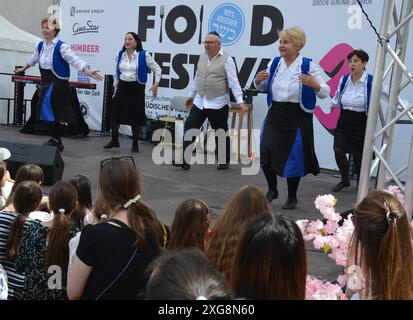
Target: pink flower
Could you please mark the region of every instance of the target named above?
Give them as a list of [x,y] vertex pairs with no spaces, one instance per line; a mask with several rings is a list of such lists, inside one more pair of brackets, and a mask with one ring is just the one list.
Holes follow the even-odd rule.
[[315,238],[315,234],[311,233],[313,234],[308,234],[303,236],[303,239],[306,241],[311,241]]
[[324,229],[325,233],[330,235],[333,234],[337,230],[338,226],[337,222],[336,222],[329,220],[328,220],[324,227]]
[[313,244],[316,249],[320,249],[324,248],[325,241],[325,237],[321,236],[316,236],[313,242]]
[[315,203],[316,208],[320,210],[326,207],[334,207],[337,201],[333,195],[329,194],[330,195],[324,195],[320,196],[320,195],[316,198]]
[[326,237],[326,242],[330,248],[331,250],[335,249],[339,247],[339,242],[332,236],[328,236],[330,237]]
[[311,276],[307,276],[306,289],[306,300],[328,300],[347,299],[340,286],[335,284],[333,284],[327,281],[323,281],[316,278],[312,278]]
[[404,196],[402,192],[398,186],[392,185],[387,188],[387,192],[388,191],[394,195],[399,201],[402,204],[404,204]]
[[336,249],[329,255],[336,263],[337,265],[342,266],[346,266],[347,264],[347,248],[346,250],[340,249]]
[[320,230],[323,230],[324,226],[324,224],[323,222],[319,220],[315,220],[308,223],[307,230],[308,233],[320,234]]
[[[313,221],[303,220],[296,221],[304,235],[304,240],[309,241],[313,241],[313,244],[316,249],[322,249],[330,258],[334,260],[336,264],[343,267],[347,267],[347,256],[352,235],[354,231],[354,226],[351,213],[344,221],[340,227],[337,223],[342,220],[340,214],[336,212],[334,207],[337,201],[332,195],[319,195],[314,202],[316,208],[320,211],[321,215],[326,219],[325,223],[318,219]],[[347,299],[341,287],[346,285],[347,277],[344,274],[337,279],[338,284],[333,284],[327,281],[320,280],[315,277],[307,276],[306,291],[306,299],[315,300]]]

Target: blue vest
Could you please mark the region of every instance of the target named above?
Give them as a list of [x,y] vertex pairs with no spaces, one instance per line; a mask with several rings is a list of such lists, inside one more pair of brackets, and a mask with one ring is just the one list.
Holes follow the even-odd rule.
[[[138,55],[136,69],[137,78],[136,80],[141,84],[145,84],[147,81],[147,75],[148,69],[147,71],[146,56],[146,50],[142,50],[137,54],[134,55]],[[118,55],[117,64],[117,73],[118,81],[120,78],[120,73],[121,75],[120,68],[120,63],[123,55],[125,51],[121,50],[120,50]]]
[[[366,102],[365,111],[366,109],[366,114],[368,114],[370,100],[372,87],[373,77],[371,74],[367,74],[367,80],[365,84],[365,96],[367,97]],[[348,84],[349,74],[347,74],[343,76],[342,81],[340,86],[339,97],[339,102],[341,107],[342,107],[341,100],[342,96],[344,93],[346,89]]]
[[[303,110],[307,112],[312,113],[314,110],[316,102],[316,95],[313,89],[309,87],[304,85],[300,81],[300,105]],[[275,57],[270,68],[270,73],[268,81],[267,96],[267,101],[268,107],[271,107],[273,99],[272,88],[272,83],[277,72],[281,58],[282,57]],[[301,67],[301,72],[304,74],[308,74],[310,67],[310,63],[312,59],[303,57]]]
[[[60,50],[63,43],[63,42],[64,41],[58,40],[53,52],[52,69],[53,74],[58,78],[68,80],[70,77],[70,68],[69,64],[62,56]],[[40,54],[43,47],[44,43],[42,40],[38,45],[38,50],[39,58],[40,60]],[[40,63],[39,66],[40,68]]]

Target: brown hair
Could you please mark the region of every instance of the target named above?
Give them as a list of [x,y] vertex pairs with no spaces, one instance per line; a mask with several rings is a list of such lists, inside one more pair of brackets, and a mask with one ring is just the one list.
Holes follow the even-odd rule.
[[[113,159],[107,162],[102,166],[100,174],[99,183],[100,191],[104,202],[104,206],[114,212],[124,209],[124,205],[130,200],[134,198],[142,192],[142,186],[140,177],[138,171],[132,162],[119,159]],[[163,245],[163,226],[156,217],[154,211],[140,200],[129,205],[127,209],[127,217],[129,225],[136,235],[136,240],[134,245],[143,250],[149,251],[149,248],[145,246],[145,243],[150,243],[152,248],[159,252]]]
[[203,252],[195,248],[190,249],[166,251],[153,261],[148,267],[147,272],[150,276],[147,286],[146,297],[151,300],[194,300],[202,297],[209,300],[227,300],[231,299],[231,292],[221,274],[211,265]]
[[110,212],[106,209],[104,201],[102,195],[101,197],[100,193],[96,200],[95,204],[93,208],[92,213],[96,218],[99,222],[104,222],[107,220],[109,213]]
[[412,230],[405,211],[401,204],[393,195],[386,191],[374,190],[367,195],[358,205],[355,211],[355,227],[350,246],[350,255],[355,264],[360,266],[366,279],[366,297],[377,300],[382,299],[413,299],[413,264],[412,241]]
[[[127,32],[125,35],[125,37],[129,34],[133,37],[136,43],[136,48],[134,49],[138,52],[142,51],[143,50],[142,43],[139,36],[134,32]],[[122,50],[124,51],[126,50],[125,46],[123,46]]]
[[351,51],[347,56],[347,60],[349,60],[355,55],[359,58],[360,58],[362,62],[366,62],[366,64],[369,60],[369,56],[365,51],[360,49],[358,49]]
[[50,29],[54,29],[55,31],[55,37],[59,34],[60,30],[60,26],[59,22],[56,18],[52,19],[51,17],[44,17],[41,21],[41,26],[43,26],[43,24],[47,24]]
[[207,254],[212,264],[220,271],[224,273],[226,279],[229,279],[236,248],[240,238],[245,229],[259,214],[270,211],[270,208],[263,192],[257,186],[245,186],[236,193],[227,205],[222,214],[218,219],[212,230],[211,238],[207,250]]
[[52,265],[57,265],[61,267],[64,272],[66,273],[69,259],[70,222],[70,216],[77,204],[77,192],[74,186],[70,183],[61,181],[52,186],[49,193],[49,206],[54,215],[53,224],[48,233],[48,250],[46,262],[46,269]]
[[205,243],[210,223],[208,206],[202,201],[198,199],[189,199],[182,202],[177,208],[171,228],[171,236],[169,248],[174,249],[183,249],[193,247],[195,247],[205,252]]
[[12,203],[13,194],[20,183],[27,180],[31,180],[37,182],[35,183],[43,184],[44,176],[43,170],[42,170],[40,166],[33,164],[25,164],[19,168],[17,172],[14,180],[14,184],[11,191],[10,195],[7,201],[6,206],[7,206]]
[[42,197],[42,191],[40,186],[36,182],[32,181],[24,181],[17,187],[13,196],[13,204],[15,211],[18,215],[14,220],[10,227],[10,231],[6,246],[6,250],[5,257],[11,261],[15,261],[16,257],[17,257],[19,245],[23,235],[24,225],[29,213],[33,211],[37,208],[41,201]]
[[84,219],[87,213],[92,207],[91,183],[89,179],[82,175],[76,175],[69,180],[69,184],[70,183],[76,188],[78,196],[78,204],[77,206],[71,215],[70,218],[71,225],[80,229],[84,228]]
[[255,221],[247,228],[240,241],[235,257],[230,279],[230,284],[237,297],[252,299],[272,299],[295,300],[305,300],[305,295],[307,268],[306,250],[302,234],[296,223],[288,217],[271,213],[258,215]]

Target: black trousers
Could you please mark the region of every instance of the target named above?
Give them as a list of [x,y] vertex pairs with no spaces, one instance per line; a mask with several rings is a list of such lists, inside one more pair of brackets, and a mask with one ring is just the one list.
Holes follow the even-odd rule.
[[[194,104],[191,109],[188,117],[185,122],[184,129],[184,134],[183,151],[185,152],[186,148],[195,141],[196,137],[192,137],[192,141],[185,141],[185,134],[188,130],[193,129],[200,129],[207,117],[213,130],[223,129],[228,134],[228,123],[229,107],[230,106],[226,105],[220,109],[200,109]],[[228,135],[226,135],[225,148],[225,163],[229,164],[230,160],[230,139]],[[218,160],[218,138],[216,135],[215,139],[216,147],[216,155]],[[184,158],[184,163],[186,162]]]

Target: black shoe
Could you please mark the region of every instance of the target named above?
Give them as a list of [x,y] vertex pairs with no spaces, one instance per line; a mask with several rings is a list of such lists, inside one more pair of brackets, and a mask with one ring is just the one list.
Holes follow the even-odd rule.
[[178,163],[174,160],[173,159],[172,164],[173,166],[182,168],[184,170],[190,170],[190,166],[191,167],[188,163]]
[[182,165],[181,163],[181,168],[186,171],[189,170],[190,170],[191,166],[187,163],[183,163]]
[[229,164],[220,164],[217,166],[217,170],[225,170],[229,169]]
[[58,147],[56,148],[60,151],[62,151],[64,150],[64,146],[62,142],[60,141],[62,140],[58,140],[54,138],[50,138],[47,142],[42,145],[46,145],[51,146]]
[[268,190],[267,195],[266,193],[266,198],[269,204],[270,203],[271,203],[273,199],[277,199],[278,197],[278,190],[272,191],[274,190]]
[[172,165],[176,167],[181,167],[182,165],[182,163],[178,163],[174,160],[172,160]]
[[57,139],[51,138],[46,142],[42,144],[45,145],[52,146],[56,146],[57,147],[59,141]]
[[133,143],[132,145],[131,152],[134,153],[138,153],[139,151],[139,145],[136,143],[137,144]]
[[294,209],[297,205],[297,199],[294,199],[288,198],[284,204],[283,203],[282,209],[289,210]]
[[115,148],[113,147],[119,148],[120,146],[120,144],[118,140],[116,140],[112,139],[108,144],[103,147],[103,148],[108,149]]
[[347,180],[341,180],[332,190],[333,192],[337,192],[344,188],[344,187],[348,187],[350,186],[350,182],[349,180],[345,181]]
[[62,142],[60,141],[59,140],[57,147],[57,148],[61,153],[64,149],[64,146]]

